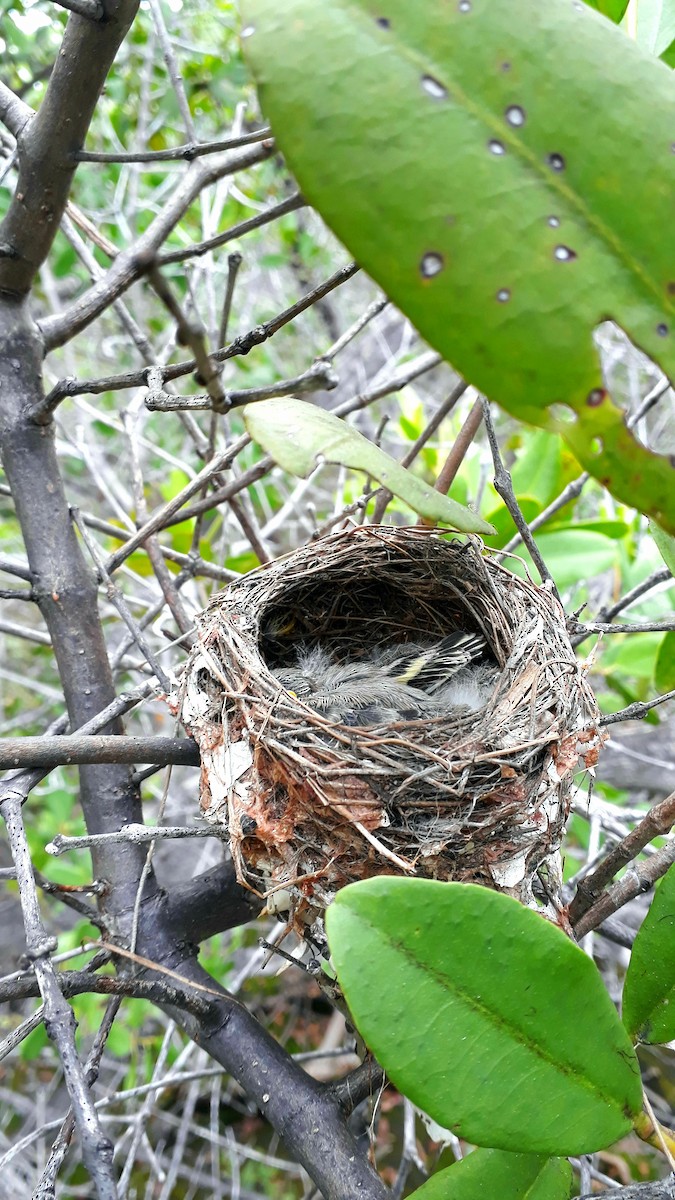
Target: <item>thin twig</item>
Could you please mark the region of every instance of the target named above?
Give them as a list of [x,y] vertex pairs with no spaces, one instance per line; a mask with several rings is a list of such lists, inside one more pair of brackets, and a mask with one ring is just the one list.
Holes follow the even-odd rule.
[[[357,264],[351,263],[337,271],[326,280],[275,317],[234,339],[228,346],[214,352],[212,357],[219,362],[247,354],[255,347],[262,344],[321,298],[353,277],[360,270]],[[82,394],[92,394],[148,386],[148,368],[100,378],[87,380],[66,379],[59,381],[45,399],[45,404],[54,408],[64,398]],[[169,382],[194,372],[198,364],[193,359],[175,364],[168,364],[160,367],[162,383]],[[436,354],[430,355],[434,361],[423,368],[440,363],[442,358]],[[397,390],[391,387],[386,390]]]
[[[53,1200],[56,1194],[56,1178],[65,1158],[75,1127],[74,1109],[70,1108],[64,1119],[53,1145],[37,1186],[34,1192],[32,1200]],[[108,1003],[97,1031],[85,1067],[85,1073],[88,1085],[92,1087],[98,1079],[100,1064],[107,1040],[122,1002],[121,996],[114,996]]]
[[663,583],[669,581],[673,581],[673,577],[667,566],[656,570],[646,579],[631,589],[622,597],[612,605],[604,607],[597,612],[597,620],[602,622],[611,620],[621,612],[630,607],[647,593]]
[[263,142],[256,146],[236,152],[209,166],[202,160],[195,160],[188,168],[182,181],[173,192],[169,201],[131,248],[118,254],[105,276],[97,282],[66,311],[47,317],[40,323],[45,349],[50,350],[62,345],[87,326],[129,288],[134,281],[142,276],[153,262],[157,251],[168,235],[204,188],[224,177],[251,166],[270,156],[273,148],[269,143]]
[[9,797],[0,806],[5,822],[17,874],[28,952],[34,963],[35,979],[30,981],[41,996],[45,1010],[45,1028],[56,1046],[63,1066],[64,1078],[74,1112],[85,1165],[90,1174],[98,1200],[117,1200],[117,1189],[112,1165],[113,1145],[101,1127],[77,1050],[75,1039],[75,1019],[71,1007],[67,1004],[49,956],[56,947],[56,940],[48,936],[42,924],[19,800]]
[[70,851],[112,844],[146,844],[157,839],[175,839],[180,840],[185,838],[228,837],[227,831],[222,831],[218,826],[178,827],[129,824],[117,832],[76,836],[56,834],[50,843],[45,848],[48,853],[55,857]]
[[675,698],[675,689],[646,702],[636,702],[617,712],[601,716],[598,723],[601,727],[630,720],[641,720],[651,709]]
[[[205,464],[202,470],[173,498],[154,513],[121,548],[111,555],[106,564],[107,573],[111,574],[137,549],[146,541],[149,535],[156,533],[168,523],[167,519],[178,513],[188,499],[201,490],[204,484],[209,482],[212,476],[229,467],[243,447],[250,441],[247,436],[239,439],[224,451]],[[178,520],[187,519],[184,513]]]
[[108,598],[117,610],[132,634],[135,641],[151,668],[163,689],[168,693],[171,689],[171,682],[146,639],[140,627],[130,611],[123,594],[111,578],[103,558],[94,540],[90,537],[77,509],[73,507],[71,511],[72,518],[78,529],[96,566],[100,580],[104,587]]
[[221,233],[203,241],[175,251],[165,251],[157,255],[156,261],[159,266],[185,262],[187,260],[205,255],[231,241],[244,236],[248,233],[275,221],[283,216],[306,206],[306,202],[300,193],[294,193],[292,196],[253,217],[245,219]]
[[575,927],[575,934],[579,940],[631,900],[651,888],[658,879],[665,875],[675,860],[675,836],[662,849],[657,850],[647,861],[635,863],[622,877],[619,881],[609,888],[578,921]]
[[543,584],[548,586],[555,597],[560,599],[555,583],[541,555],[517,502],[510,474],[503,464],[491,416],[489,403],[485,398],[481,398],[484,419],[495,470],[494,484],[495,489],[502,498],[539,573]]
[[576,621],[569,622],[570,631],[574,634],[573,645],[578,645],[589,637],[599,633],[608,634],[624,634],[654,632],[667,632],[675,630],[675,619],[669,621],[635,622],[618,624],[609,622],[597,621],[583,623]]
[[234,251],[228,255],[228,273],[219,326],[218,339],[218,345],[222,347],[226,342],[233,299],[237,276],[243,260],[241,253]]
[[271,138],[271,131],[268,126],[248,133],[229,138],[204,142],[190,142],[171,149],[152,151],[107,153],[102,152],[78,151],[74,157],[78,162],[111,163],[152,163],[180,161],[191,161],[195,158],[214,153],[231,150]]
[[[445,495],[449,492],[456,475],[477,432],[483,419],[483,411],[481,399],[477,399],[474,403],[458,434],[434,485],[435,490]],[[418,525],[431,527],[434,523],[427,518],[420,518]]]
[[615,846],[599,864],[592,873],[581,880],[569,909],[570,919],[573,925],[592,907],[601,892],[620,870],[636,857],[644,847],[656,837],[669,833],[675,821],[675,792],[672,792],[667,798],[652,807],[647,814],[632,831]]
[[322,390],[331,390],[338,386],[338,377],[329,365],[319,360],[300,376],[257,388],[221,390],[218,400],[209,394],[205,395],[183,397],[167,393],[162,390],[149,392],[145,402],[149,411],[179,411],[183,410],[198,411],[213,411],[217,413],[227,413],[230,409],[266,399],[291,395],[300,395]]
[[324,352],[320,356],[320,361],[331,361],[390,303],[388,297],[382,296],[372,302],[360,317],[356,319],[340,337]]

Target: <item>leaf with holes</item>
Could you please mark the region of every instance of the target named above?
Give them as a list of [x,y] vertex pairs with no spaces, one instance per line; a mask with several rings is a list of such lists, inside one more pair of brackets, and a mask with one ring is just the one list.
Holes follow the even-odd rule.
[[335,968],[357,1028],[397,1087],[442,1126],[474,1144],[518,1152],[561,1155],[585,1153],[608,1145],[624,1134],[641,1111],[642,1095],[639,1067],[629,1039],[593,962],[555,926],[509,897],[475,885],[380,877],[343,888],[326,912],[327,930]]
[[675,376],[675,227],[671,205],[675,189],[674,80],[668,68],[639,49],[621,30],[577,0],[332,0],[242,0],[244,47],[257,79],[261,103],[303,192],[358,260],[432,344],[469,380],[515,416],[562,434],[579,461],[620,499],[646,512],[675,534],[675,473],[669,458],[649,452],[626,428],[622,412],[606,391],[592,334],[599,324],[611,318],[665,371]]
[[494,533],[494,527],[474,512],[435,490],[403,467],[378,447],[333,414],[294,397],[251,403],[242,409],[246,427],[251,436],[287,471],[305,478],[322,461],[364,471],[411,507],[417,513],[432,521],[446,523],[463,532]]
[[649,1043],[664,1043],[675,1039],[675,866],[671,866],[655,893],[651,906],[634,942],[623,992],[623,1021],[634,1039]]
[[460,1161],[436,1174],[412,1194],[415,1200],[482,1200],[486,1197],[498,1197],[503,1200],[569,1200],[572,1183],[572,1169],[565,1159],[510,1153],[499,1150],[478,1149]]

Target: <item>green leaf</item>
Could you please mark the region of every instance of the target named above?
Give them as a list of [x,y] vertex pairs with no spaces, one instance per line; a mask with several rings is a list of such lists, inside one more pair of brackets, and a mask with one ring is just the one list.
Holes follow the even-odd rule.
[[547,523],[546,528],[547,533],[561,532],[569,530],[594,532],[612,540],[622,540],[631,534],[631,528],[625,521],[605,519],[600,518],[596,520],[576,521],[570,521],[559,524],[555,522]]
[[652,537],[663,560],[673,576],[675,576],[675,538],[664,531],[659,525],[652,521],[649,526]]
[[665,371],[675,375],[675,222],[671,219],[675,171],[672,120],[675,86],[672,73],[594,11],[562,0],[497,0],[448,4],[446,0],[333,0],[243,0],[244,45],[258,84],[261,104],[307,199],[421,333],[461,374],[515,416],[563,435],[579,462],[619,498],[653,517],[675,534],[675,490],[670,459],[647,450],[627,429],[622,411],[606,393],[593,338],[595,327],[610,317]]
[[562,474],[562,448],[560,440],[543,430],[539,430],[529,435],[524,452],[519,455],[512,470],[512,483],[517,497],[522,492],[537,498],[543,508],[555,497],[559,494]]
[[584,1153],[606,1146],[627,1132],[641,1108],[640,1074],[635,1054],[593,962],[558,929],[511,898],[471,884],[379,878],[343,888],[327,911],[327,929],[337,974],[358,1029],[397,1087],[437,1122],[472,1143],[513,1151],[563,1155]]
[[601,13],[617,24],[621,21],[628,7],[629,0],[586,0],[587,4]]
[[601,666],[603,670],[618,670],[635,679],[651,681],[654,676],[659,653],[664,634],[654,633],[640,633],[642,634],[614,635],[607,639],[601,657]]
[[634,942],[623,993],[623,1021],[633,1039],[648,1043],[663,1043],[675,1039],[675,865],[669,869],[656,891],[651,906]]
[[[577,529],[575,524],[558,530],[535,535],[536,543],[558,587],[564,589],[595,576],[619,564],[620,549],[616,541],[599,533],[585,529]],[[525,572],[517,559],[508,559],[508,566],[514,573],[524,576]],[[536,571],[527,553],[520,548],[515,552],[527,562],[532,576],[536,579]]]
[[413,1194],[415,1200],[483,1200],[494,1197],[504,1200],[567,1200],[570,1194],[573,1177],[568,1161],[533,1155],[515,1154],[493,1149],[489,1150],[478,1149],[453,1166],[439,1172]]
[[307,477],[321,460],[364,471],[411,507],[417,513],[435,522],[444,522],[463,532],[492,533],[494,528],[473,512],[438,492],[409,472],[383,451],[334,415],[294,397],[251,403],[242,409],[245,424],[249,433],[275,460],[283,469],[301,477]]
[[660,57],[661,61],[671,68],[675,67],[675,38],[661,54]]
[[[500,547],[506,544],[514,535],[516,531],[516,526],[507,508],[502,501],[497,508],[487,513],[487,518],[497,531],[495,537],[490,539],[490,546]],[[526,523],[530,523],[541,511],[541,504],[533,497],[521,493],[518,497],[519,507]],[[510,559],[509,561],[510,569],[514,569]],[[516,553],[520,553],[520,549],[516,549]]]
[[675,632],[668,632],[663,639],[658,654],[654,671],[654,679],[656,688],[659,693],[666,693],[675,689]]

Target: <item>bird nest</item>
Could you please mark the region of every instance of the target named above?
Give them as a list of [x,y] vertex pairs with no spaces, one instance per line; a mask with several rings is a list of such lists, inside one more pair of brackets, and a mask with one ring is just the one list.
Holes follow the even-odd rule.
[[[478,882],[531,902],[533,876],[556,858],[568,810],[573,770],[595,764],[599,740],[595,699],[569,642],[562,608],[548,591],[521,580],[485,555],[477,539],[463,540],[419,528],[361,527],[325,537],[237,581],[215,596],[200,617],[198,640],[190,656],[183,688],[182,716],[202,750],[201,807],[207,820],[227,830],[239,881],[267,899],[269,908],[290,907],[296,919],[319,913],[345,883],[384,873]],[[333,714],[319,711],[280,683],[303,650],[329,645],[333,661],[356,662],[375,647],[438,641],[459,630],[482,635],[495,680],[486,704],[477,711],[459,707],[441,715],[395,719],[356,728]]]

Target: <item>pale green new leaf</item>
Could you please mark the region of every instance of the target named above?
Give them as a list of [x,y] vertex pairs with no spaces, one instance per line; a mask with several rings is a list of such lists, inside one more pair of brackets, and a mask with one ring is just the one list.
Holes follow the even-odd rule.
[[666,52],[671,43],[675,38],[675,0],[637,0],[636,11],[637,18],[636,27],[636,39],[639,45],[653,55],[660,56]]
[[544,918],[506,896],[475,885],[380,877],[343,888],[327,911],[327,927],[334,964],[357,1028],[397,1087],[441,1125],[474,1144],[519,1152],[556,1155],[581,1154],[607,1146],[626,1133],[641,1110],[642,1094],[639,1067],[629,1039],[593,963],[573,942]]
[[612,319],[667,373],[675,377],[675,141],[673,127],[675,81],[671,71],[580,0],[331,0],[242,0],[244,47],[257,80],[261,103],[303,192],[357,259],[432,344],[470,381],[519,418],[561,433],[584,467],[622,500],[646,512],[675,534],[675,472],[668,458],[648,451],[627,429],[622,412],[606,392],[592,333],[603,320]]
[[417,513],[435,522],[443,522],[462,532],[493,533],[495,529],[477,514],[438,492],[404,468],[378,447],[334,415],[295,397],[286,397],[249,404],[242,410],[246,427],[251,436],[286,470],[301,477],[307,477],[321,461],[364,471],[411,507]]

